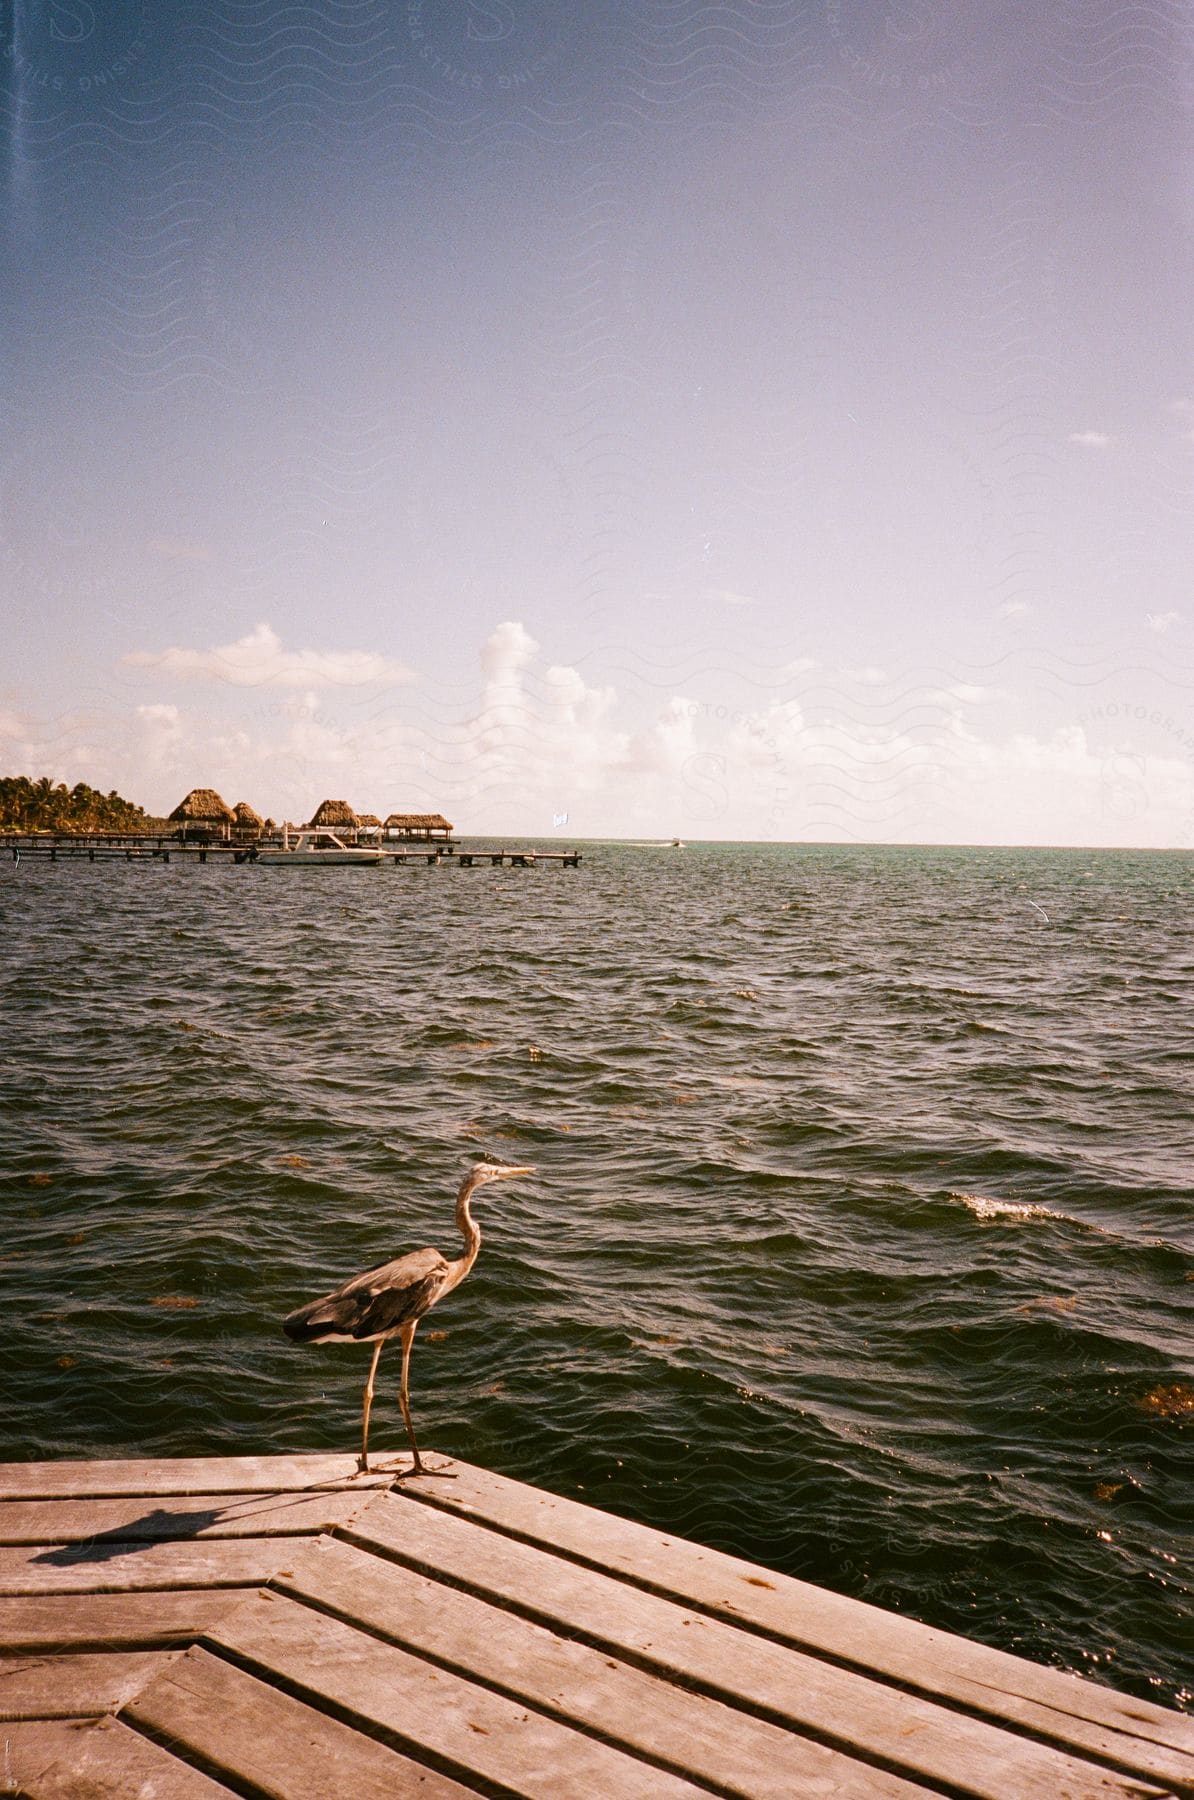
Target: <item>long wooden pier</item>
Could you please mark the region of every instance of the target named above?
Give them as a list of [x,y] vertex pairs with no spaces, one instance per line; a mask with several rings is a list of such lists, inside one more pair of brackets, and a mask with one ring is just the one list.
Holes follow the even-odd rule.
[[462,1463],[447,1464],[456,1478],[353,1477],[353,1457],[296,1455],[165,1461],[31,1463],[0,1465],[0,1793],[40,1800],[215,1800],[232,1795],[290,1800],[444,1800],[474,1794],[554,1800],[674,1800],[701,1795],[906,1800],[919,1795],[979,1796],[984,1800],[1151,1800],[1194,1793],[1194,1720]]
[[[187,860],[201,863],[220,862],[237,866],[254,863],[259,845],[233,842],[202,843],[166,836],[4,834],[0,839],[0,851],[17,863],[24,859],[59,861],[85,860],[91,863]],[[382,859],[396,868],[408,865],[475,867],[483,866],[531,868],[543,863],[578,868],[582,859],[580,850],[544,850],[536,848],[470,847],[464,850],[457,845],[427,844],[393,846],[383,843],[374,845]],[[261,844],[261,848],[280,848],[280,840]]]

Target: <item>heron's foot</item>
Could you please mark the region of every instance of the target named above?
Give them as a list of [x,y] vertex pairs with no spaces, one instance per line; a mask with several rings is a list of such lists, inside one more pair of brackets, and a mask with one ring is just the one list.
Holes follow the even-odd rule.
[[[399,1478],[416,1473],[426,1474],[436,1472],[428,1469],[425,1465],[415,1468],[406,1463],[404,1459],[396,1458],[390,1461],[371,1462],[368,1472],[375,1475],[383,1475]],[[357,1474],[366,1472],[358,1469]]]
[[420,1476],[429,1476],[450,1479],[457,1479],[457,1473],[445,1467],[431,1468],[420,1460],[416,1460],[411,1467],[403,1472],[407,1477]]

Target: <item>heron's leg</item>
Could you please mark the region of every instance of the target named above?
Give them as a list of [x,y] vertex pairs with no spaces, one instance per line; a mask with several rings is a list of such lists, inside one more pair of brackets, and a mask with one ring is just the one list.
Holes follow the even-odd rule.
[[385,1338],[379,1338],[376,1342],[363,1397],[362,1448],[358,1466],[358,1473],[368,1473],[368,1438],[370,1414],[374,1391],[374,1380]]
[[421,1473],[423,1468],[414,1431],[409,1402],[409,1366],[417,1325],[417,1320],[401,1328],[402,1350],[402,1358],[400,1392],[400,1405],[413,1455],[414,1473]]
[[401,1328],[403,1355],[400,1394],[400,1403],[413,1455],[413,1467],[408,1473],[416,1475],[442,1475],[452,1479],[448,1471],[430,1469],[422,1462],[415,1437],[409,1402],[409,1364],[417,1324],[417,1320]]

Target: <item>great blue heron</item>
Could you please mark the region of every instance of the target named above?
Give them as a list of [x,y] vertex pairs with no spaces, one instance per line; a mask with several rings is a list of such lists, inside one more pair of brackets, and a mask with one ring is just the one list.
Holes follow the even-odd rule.
[[375,1342],[375,1347],[363,1397],[362,1446],[357,1471],[368,1473],[368,1434],[375,1375],[384,1341],[397,1334],[402,1342],[400,1404],[413,1455],[413,1474],[441,1473],[426,1469],[419,1454],[409,1407],[409,1363],[418,1321],[444,1296],[461,1283],[475,1263],[482,1236],[470,1213],[470,1201],[476,1190],[484,1184],[534,1172],[532,1167],[476,1162],[460,1184],[454,1219],[464,1241],[464,1255],[450,1261],[434,1248],[419,1249],[357,1275],[332,1292],[297,1309],[282,1322],[286,1335],[296,1342]]

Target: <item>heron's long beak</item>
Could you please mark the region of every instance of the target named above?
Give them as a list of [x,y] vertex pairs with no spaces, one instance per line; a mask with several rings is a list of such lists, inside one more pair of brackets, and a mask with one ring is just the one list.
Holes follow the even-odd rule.
[[507,1166],[502,1168],[500,1176],[502,1179],[531,1173],[535,1172],[535,1166]]

